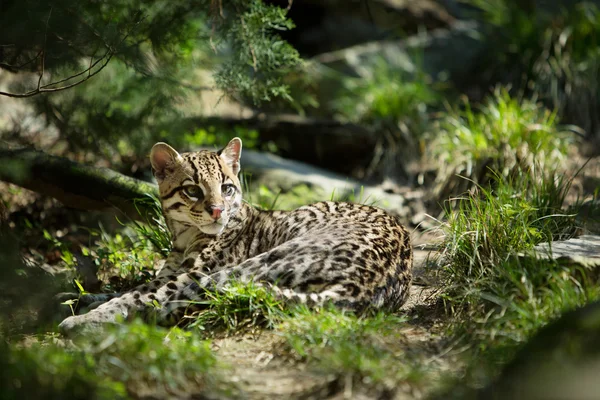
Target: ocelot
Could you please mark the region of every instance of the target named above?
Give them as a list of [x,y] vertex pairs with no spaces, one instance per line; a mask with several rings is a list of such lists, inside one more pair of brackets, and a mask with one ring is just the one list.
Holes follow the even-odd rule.
[[60,325],[61,331],[68,333],[79,328],[117,321],[118,317],[126,318],[151,312],[159,323],[166,325],[177,323],[185,313],[193,311],[193,301],[202,299],[207,290],[219,291],[234,279],[243,282],[253,281],[268,288],[285,301],[305,303],[311,307],[329,303],[358,311],[371,307],[396,309],[404,303],[408,296],[411,282],[412,252],[409,233],[395,218],[379,208],[344,202],[320,202],[290,211],[267,211],[259,210],[244,202],[238,177],[242,144],[240,138],[234,138],[219,152],[203,151],[180,154],[167,144],[159,142],[153,146],[150,157],[155,177],[158,183],[163,213],[173,239],[173,249],[162,268],[151,281],[125,293],[92,298],[112,298],[86,314],[68,317]]

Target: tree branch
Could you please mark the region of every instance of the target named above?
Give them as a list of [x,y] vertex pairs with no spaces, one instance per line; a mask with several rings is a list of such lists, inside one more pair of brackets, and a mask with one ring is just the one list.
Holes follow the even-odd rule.
[[[0,91],[0,95],[15,98],[25,98],[34,96],[41,93],[54,92],[65,90],[81,84],[102,71],[108,64],[118,49],[130,35],[133,29],[133,26],[123,37],[116,46],[105,44],[108,49],[104,55],[94,62],[90,64],[88,68],[78,73],[63,79],[43,85],[41,85],[45,67],[44,62],[46,54],[45,44],[44,42],[44,47],[41,51],[42,59],[42,70],[38,79],[38,83],[37,88],[24,93],[13,93]],[[67,82],[83,75],[85,76],[73,83],[58,87],[53,87],[62,83]],[[97,66],[99,64],[100,64],[99,68],[92,72],[93,68]],[[137,26],[141,20],[141,18],[133,25]],[[48,22],[50,18],[51,10],[48,17]],[[46,26],[48,29],[48,24]]]

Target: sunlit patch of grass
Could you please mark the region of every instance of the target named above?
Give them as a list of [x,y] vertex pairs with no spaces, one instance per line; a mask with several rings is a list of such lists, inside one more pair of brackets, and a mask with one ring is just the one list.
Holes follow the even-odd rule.
[[281,299],[277,299],[273,293],[266,288],[253,282],[243,283],[233,281],[218,291],[205,290],[205,300],[190,302],[196,307],[203,308],[188,317],[191,322],[189,326],[190,329],[198,329],[206,333],[223,332],[246,331],[258,328],[272,329],[285,316],[290,312]]
[[0,384],[3,389],[2,398],[96,398],[105,399],[139,397],[151,394],[158,397],[178,397],[195,393],[214,392],[225,389],[220,383],[216,370],[220,366],[210,349],[210,344],[191,332],[186,332],[176,329],[169,331],[137,322],[107,329],[104,334],[80,339],[75,346],[64,347],[54,344],[34,345],[30,347],[9,346],[0,358],[1,367]]
[[304,361],[325,372],[348,376],[365,384],[383,384],[392,386],[402,380],[416,379],[419,374],[418,369],[400,347],[394,346],[401,339],[405,318],[381,312],[371,315],[360,316],[331,307],[317,310],[312,310],[302,307],[295,311],[293,315],[285,319],[277,329],[286,338],[288,350],[294,358]]
[[442,275],[446,283],[445,289],[450,305],[458,312],[466,305],[473,310],[480,306],[486,295],[501,287],[507,280],[506,270],[502,267],[516,254],[530,249],[538,243],[555,239],[565,239],[576,234],[576,213],[563,211],[563,204],[571,181],[555,175],[548,175],[539,179],[533,178],[527,174],[522,174],[519,178],[512,179],[497,177],[495,189],[479,187],[477,191],[449,204],[446,209],[446,221],[441,224],[441,229],[445,235],[442,254],[442,258],[445,265]]
[[462,280],[483,277],[497,271],[492,267],[506,260],[508,256],[530,248],[539,242],[567,238],[576,233],[575,213],[563,211],[564,201],[570,186],[570,181],[560,175],[550,174],[537,179],[524,172],[514,178],[497,177],[493,189],[478,186],[477,190],[447,204],[445,212],[446,219],[440,227],[445,234],[444,256],[448,263],[448,270],[457,286],[467,283]]
[[571,136],[558,125],[556,113],[550,111],[534,101],[512,97],[506,88],[498,88],[479,110],[473,109],[469,101],[465,99],[462,109],[451,110],[439,121],[439,128],[431,144],[431,155],[438,168],[435,190],[440,198],[446,198],[452,194],[458,194],[477,185],[485,185],[496,175],[507,177],[523,171],[541,171],[549,167],[556,169],[566,158]]
[[257,185],[250,184],[250,178],[244,176],[242,180],[243,195],[245,200],[250,204],[255,207],[262,210],[292,210],[308,204],[326,199],[327,195],[322,188],[313,188],[306,184],[298,184],[288,188],[282,188],[265,184]]

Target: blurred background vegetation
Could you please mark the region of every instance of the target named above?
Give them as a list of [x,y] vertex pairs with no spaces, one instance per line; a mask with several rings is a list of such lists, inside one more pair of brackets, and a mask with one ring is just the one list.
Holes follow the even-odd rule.
[[[453,353],[442,348],[467,344],[466,356],[431,387],[426,384],[430,373],[417,356],[393,374],[388,373],[412,351],[393,347],[377,333],[405,329],[405,314],[390,321],[379,315],[368,321],[327,313],[320,318],[304,310],[290,320],[268,301],[242,318],[230,298],[191,326],[216,325],[222,320],[234,331],[238,320],[258,321],[257,312],[267,314],[268,329],[280,329],[289,342],[284,346],[296,362],[310,362],[348,382],[369,386],[375,381],[381,397],[407,383],[414,394],[468,396],[500,375],[501,367],[546,324],[563,314],[600,298],[597,273],[590,265],[571,267],[554,261],[522,260],[517,256],[544,242],[598,232],[596,201],[600,187],[600,1],[554,0],[262,0],[138,1],[0,0],[0,178],[10,182],[41,176],[21,151],[32,149],[74,161],[57,180],[69,178],[78,165],[107,168],[152,183],[148,153],[155,141],[165,141],[180,150],[217,149],[235,135],[243,139],[246,200],[262,208],[292,208],[316,200],[347,199],[386,207],[414,230],[417,243],[434,243],[439,253],[417,282],[435,291],[434,299],[407,312],[412,316],[437,323],[430,325],[442,349],[426,357],[441,360]],[[91,342],[73,352],[64,352],[53,336],[41,339],[50,347],[23,346],[22,335],[51,331],[58,318],[50,300],[58,291],[121,291],[151,277],[154,268],[169,250],[169,239],[151,192],[132,207],[142,212],[137,219],[125,211],[72,210],[80,198],[63,207],[39,181],[39,193],[0,181],[0,372],[0,387],[10,387],[0,398],[19,398],[33,387],[48,397],[84,397],[92,391],[100,398],[142,396],[145,383],[154,381],[158,395],[182,395],[211,384],[220,391],[218,364],[206,340],[176,331],[198,353],[189,356],[182,345],[160,343],[167,333],[138,325],[111,332],[114,342]],[[142,342],[154,343],[170,362],[160,365]],[[66,377],[62,383],[52,382],[53,373]],[[333,182],[348,184],[352,190],[342,191]],[[183,371],[193,364],[200,366],[188,375]],[[348,329],[335,331],[341,320]],[[186,378],[193,384],[191,389],[181,383]]]

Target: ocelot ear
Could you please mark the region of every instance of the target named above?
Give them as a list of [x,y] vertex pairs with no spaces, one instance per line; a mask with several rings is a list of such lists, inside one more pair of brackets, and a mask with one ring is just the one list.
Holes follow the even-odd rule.
[[167,144],[162,142],[158,142],[152,147],[150,155],[151,164],[156,178],[158,180],[164,179],[168,171],[168,167],[170,167],[177,163],[181,162],[183,159],[177,151]]
[[236,137],[229,142],[227,146],[218,152],[219,155],[232,170],[235,175],[239,174],[240,168],[240,159],[242,147],[242,142],[240,138]]

